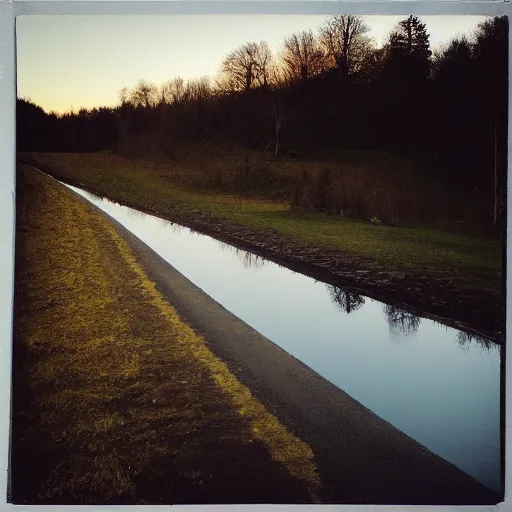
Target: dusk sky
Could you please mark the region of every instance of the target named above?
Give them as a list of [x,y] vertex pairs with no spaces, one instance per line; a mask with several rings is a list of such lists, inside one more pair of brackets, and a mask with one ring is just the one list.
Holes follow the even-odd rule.
[[[311,29],[315,32],[328,17],[299,15],[137,16],[22,16],[17,18],[17,74],[18,96],[28,98],[48,111],[64,112],[73,108],[76,112],[80,107],[113,106],[119,102],[119,91],[124,87],[132,88],[141,79],[159,84],[178,75],[187,80],[207,75],[215,77],[226,54],[244,43],[252,41],[267,41],[274,53],[279,50],[285,38],[294,32]],[[433,49],[458,35],[471,33],[486,17],[468,16],[422,16],[422,20],[426,23]],[[380,46],[389,33],[404,16],[364,16],[365,21],[370,29],[369,35]]]

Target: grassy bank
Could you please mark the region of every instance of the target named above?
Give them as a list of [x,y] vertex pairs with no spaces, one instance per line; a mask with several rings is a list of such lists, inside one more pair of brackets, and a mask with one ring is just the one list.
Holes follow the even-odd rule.
[[13,460],[12,475],[14,501],[44,503],[152,503],[309,502],[319,493],[321,485],[310,448],[283,427],[229,372],[226,366],[209,351],[203,341],[181,319],[150,282],[123,239],[104,218],[62,186],[25,167],[18,172],[14,344]]
[[[448,281],[458,288],[463,288],[468,293],[485,293],[495,300],[501,300],[501,243],[496,237],[471,235],[460,231],[423,228],[390,227],[331,216],[290,212],[289,202],[282,199],[272,199],[203,191],[176,185],[176,178],[169,176],[175,172],[164,162],[131,161],[110,153],[90,154],[44,154],[33,157],[41,166],[65,180],[104,195],[122,203],[173,219],[177,212],[193,215],[201,213],[259,230],[275,232],[303,246],[329,250],[356,258],[360,262],[368,262],[382,271],[404,271],[430,279],[433,288],[440,282]],[[288,173],[292,172],[288,163]]]

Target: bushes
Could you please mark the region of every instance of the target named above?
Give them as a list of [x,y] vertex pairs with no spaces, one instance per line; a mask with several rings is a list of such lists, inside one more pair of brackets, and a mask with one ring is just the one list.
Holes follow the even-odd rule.
[[181,173],[176,180],[179,184],[196,188],[203,188],[235,193],[246,193],[271,195],[283,188],[289,190],[290,185],[286,183],[286,179],[274,170],[270,169],[266,163],[256,158],[235,156],[231,159],[219,160],[215,157],[208,160],[198,161],[190,171]]
[[323,168],[299,173],[290,200],[290,207],[291,211],[318,212],[341,215],[357,219],[373,220],[377,223],[415,224],[419,221],[426,221],[431,219],[435,207],[439,213],[439,204],[429,206],[428,201],[424,196],[420,197],[416,190],[416,185],[402,181],[376,176],[362,168],[350,169],[334,169],[330,167]]

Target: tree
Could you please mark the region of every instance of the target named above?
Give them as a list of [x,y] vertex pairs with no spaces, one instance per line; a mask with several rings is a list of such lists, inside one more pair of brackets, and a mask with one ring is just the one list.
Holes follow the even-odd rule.
[[482,146],[487,147],[488,154],[492,154],[494,182],[493,226],[495,226],[502,214],[502,209],[505,197],[508,127],[508,20],[506,16],[494,18],[479,24],[474,48],[475,66],[475,93],[487,99],[482,118],[488,117],[484,122],[488,132],[492,134],[486,143],[482,139]]
[[130,93],[129,97],[130,103],[135,106],[140,106],[148,108],[157,104],[159,100],[158,90],[156,86],[144,80],[140,80],[136,86]]
[[305,81],[312,77],[317,75],[322,72],[324,65],[324,55],[312,31],[311,30],[296,33],[285,39],[281,56],[282,61],[286,77],[294,81]]
[[168,81],[162,85],[161,90],[161,94],[164,99],[166,104],[178,104],[182,102],[185,96],[185,89],[186,89],[184,80],[180,77],[176,77]]
[[50,120],[51,116],[46,113],[43,109],[29,100],[18,98],[16,104],[16,141],[17,151],[54,151],[51,141],[51,130],[52,124]]
[[475,75],[472,44],[467,39],[463,37],[454,39],[442,49],[435,52],[432,64],[433,98],[432,112],[436,129],[432,136],[435,147],[444,167],[450,171],[449,176],[453,184],[459,187],[463,184],[474,188],[477,184],[471,176],[473,168],[467,163],[478,160],[475,153],[479,146],[477,131],[475,127],[475,116],[477,108],[468,108],[474,101],[474,87]]
[[430,59],[431,55],[429,39],[429,35],[426,30],[426,25],[417,17],[412,15],[400,22],[396,30],[392,32],[389,38],[389,59],[394,72],[398,74],[401,80],[418,82],[426,80],[429,76],[430,72]]
[[428,150],[428,139],[432,133],[431,83],[429,79],[431,63],[430,58],[431,54],[426,26],[416,16],[411,16],[400,22],[394,31],[389,35],[388,42],[385,46],[385,62],[381,72],[380,89],[380,99],[381,113],[388,131],[383,137],[387,137],[386,144],[397,149],[414,148],[422,150]]
[[358,80],[361,82],[373,83],[377,82],[385,66],[388,55],[387,49],[385,48],[369,48],[364,54],[361,59],[360,68],[358,75]]
[[342,81],[347,80],[351,74],[358,70],[361,62],[365,54],[371,45],[369,38],[364,35],[370,30],[359,16],[351,15],[336,15],[331,18],[321,27],[319,36],[321,44],[325,50],[329,64],[335,67],[339,70]]
[[451,40],[442,50],[433,53],[433,63],[432,61],[433,76],[437,84],[441,84],[445,87],[450,87],[455,90],[459,88],[463,83],[468,83],[472,69],[472,62],[473,58],[472,51],[472,47],[468,39],[465,36]]
[[264,42],[257,43],[252,42],[244,45],[229,54],[224,60],[221,67],[221,76],[218,84],[220,89],[225,92],[246,91],[255,88],[269,85],[270,79],[272,60],[272,55],[268,43]]
[[129,92],[127,87],[123,87],[119,92],[119,96],[120,102],[122,107],[126,106],[129,102]]
[[184,89],[182,97],[183,101],[190,102],[199,102],[203,101],[211,95],[211,90],[210,79],[207,75],[199,78],[187,81],[187,83]]
[[435,100],[433,106],[435,131],[432,139],[443,168],[451,179],[454,186],[478,193],[480,199],[488,202],[489,223],[496,226],[502,216],[505,199],[508,110],[508,21],[504,18],[493,18],[481,23],[471,39],[460,37],[453,40],[434,56],[432,77]]

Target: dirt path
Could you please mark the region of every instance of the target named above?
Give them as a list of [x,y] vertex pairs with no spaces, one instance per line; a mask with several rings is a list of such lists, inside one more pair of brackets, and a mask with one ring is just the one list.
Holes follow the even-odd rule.
[[183,320],[202,336],[212,351],[225,362],[233,375],[251,390],[254,396],[291,432],[311,447],[325,488],[324,501],[336,503],[369,503],[436,504],[497,503],[498,497],[476,481],[422,446],[387,423],[247,325],[208,296],[113,219],[109,218],[116,231],[128,244],[140,264],[163,297],[172,305]]

